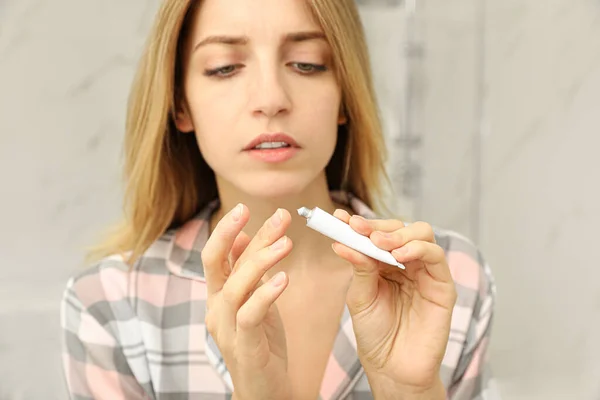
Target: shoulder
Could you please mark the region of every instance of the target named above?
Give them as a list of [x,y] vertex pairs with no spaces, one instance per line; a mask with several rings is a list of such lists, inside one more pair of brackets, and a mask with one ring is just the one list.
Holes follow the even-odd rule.
[[[159,295],[161,291],[156,289],[167,286],[169,273],[166,263],[166,256],[169,250],[170,242],[170,236],[166,234],[152,244],[137,261],[130,266],[125,259],[128,255],[113,255],[100,260],[71,276],[67,281],[62,300],[63,308],[76,308],[89,314],[101,321],[130,319],[133,315],[134,309],[141,297],[149,297],[145,300],[151,301]],[[158,291],[154,295],[151,291]]]
[[126,298],[128,277],[130,268],[121,256],[111,256],[103,259],[70,277],[66,285],[64,300],[70,298],[80,303],[85,308],[89,308],[97,304],[111,300],[121,299]]
[[[434,228],[436,241],[445,251],[448,264],[456,287],[457,299],[453,310],[450,335],[443,362],[442,375],[443,380],[447,386],[452,388],[452,399],[469,399],[477,397],[477,393],[483,393],[490,386],[492,379],[488,366],[488,351],[495,305],[496,288],[492,271],[481,251],[472,240],[454,231]],[[477,382],[477,386],[473,386],[473,382]]]
[[457,300],[453,311],[451,340],[457,343],[462,343],[460,353],[465,349],[472,349],[479,345],[483,339],[489,335],[496,302],[496,287],[491,268],[480,250],[472,240],[454,231],[434,228],[436,241],[445,251],[448,264],[455,286],[457,294]]
[[459,295],[465,291],[475,291],[478,296],[485,297],[492,297],[495,293],[495,283],[492,270],[486,259],[476,244],[469,238],[455,231],[434,227],[436,243],[443,248],[446,254],[447,261],[454,280],[459,289]]

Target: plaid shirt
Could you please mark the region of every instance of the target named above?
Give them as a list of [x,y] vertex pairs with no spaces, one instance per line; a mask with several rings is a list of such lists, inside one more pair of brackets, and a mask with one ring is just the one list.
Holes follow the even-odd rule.
[[[153,244],[131,269],[118,257],[110,257],[69,280],[61,304],[61,320],[63,335],[63,364],[68,389],[72,399],[155,399],[159,400],[192,399],[231,399],[233,390],[232,381],[218,348],[206,329],[205,322],[207,291],[200,254],[209,236],[209,221],[219,202],[215,200],[180,229],[169,231]],[[493,308],[495,291],[491,273],[477,249],[467,239],[448,231],[436,230],[436,242],[445,249],[448,262],[457,287],[458,299],[454,309],[449,341],[440,373],[450,399],[457,400],[496,398],[497,393],[492,387],[486,359]],[[319,399],[373,399],[368,382],[358,358],[350,315],[346,306],[320,388]],[[373,219],[375,214],[359,199],[347,193],[331,192],[332,199],[351,207],[355,213]]]

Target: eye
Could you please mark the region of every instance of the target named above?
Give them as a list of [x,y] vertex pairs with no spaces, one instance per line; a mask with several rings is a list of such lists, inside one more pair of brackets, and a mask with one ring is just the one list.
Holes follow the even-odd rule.
[[204,71],[204,75],[209,77],[213,76],[221,78],[224,78],[233,75],[240,65],[227,65],[229,66],[225,66],[213,69],[208,69]]
[[327,71],[327,67],[324,65],[308,63],[292,63],[291,65],[293,66],[299,71],[304,74],[310,74]]

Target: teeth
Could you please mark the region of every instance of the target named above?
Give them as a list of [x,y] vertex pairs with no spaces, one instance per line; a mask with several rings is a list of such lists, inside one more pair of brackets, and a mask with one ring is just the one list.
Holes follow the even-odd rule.
[[287,143],[283,142],[264,142],[254,148],[256,149],[273,149],[286,147],[290,147]]

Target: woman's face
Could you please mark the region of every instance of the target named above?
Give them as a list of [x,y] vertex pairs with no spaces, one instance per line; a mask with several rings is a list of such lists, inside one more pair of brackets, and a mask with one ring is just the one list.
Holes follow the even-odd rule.
[[[305,0],[205,0],[195,18],[190,35],[184,80],[187,108],[177,116],[178,130],[185,132],[195,131],[202,154],[216,174],[219,184],[228,184],[248,194],[263,197],[287,196],[300,193],[322,175],[335,149],[340,113],[341,92],[333,71],[331,50],[318,23],[314,21]],[[252,145],[263,141],[267,141],[257,148]]]

